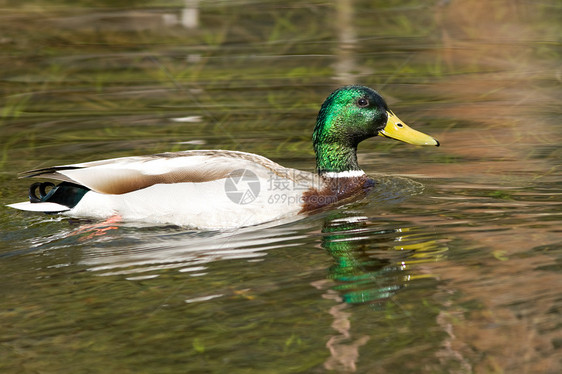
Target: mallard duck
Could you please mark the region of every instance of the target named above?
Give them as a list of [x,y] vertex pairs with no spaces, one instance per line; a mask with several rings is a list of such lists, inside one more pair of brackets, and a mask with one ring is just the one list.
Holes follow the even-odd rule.
[[218,150],[195,150],[110,159],[34,170],[23,173],[20,177],[39,177],[62,181],[57,186],[50,182],[34,183],[29,190],[29,201],[8,205],[21,210],[64,214],[69,216],[105,219],[117,216],[123,220],[140,221],[161,224],[172,224],[202,229],[226,229],[253,225],[310,212],[354,198],[369,190],[375,184],[359,166],[357,160],[357,146],[361,141],[378,135],[417,145],[440,145],[434,138],[410,128],[395,115],[376,91],[365,86],[344,86],[331,93],[321,106],[312,137],[316,160],[316,174],[284,167],[260,155],[236,151]]

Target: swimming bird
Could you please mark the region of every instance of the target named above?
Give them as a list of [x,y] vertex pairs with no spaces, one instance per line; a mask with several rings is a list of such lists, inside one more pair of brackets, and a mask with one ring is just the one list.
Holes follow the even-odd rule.
[[119,217],[123,220],[147,222],[157,224],[171,224],[201,229],[226,229],[253,225],[316,211],[321,208],[350,200],[367,192],[376,183],[359,167],[357,159],[357,146],[361,141],[378,135],[412,144],[439,146],[439,142],[432,137],[410,128],[395,115],[376,91],[364,86],[344,86],[332,92],[321,106],[312,137],[316,160],[316,173],[284,167],[262,156],[245,152],[224,150],[194,150],[118,158],[38,169],[22,173],[21,177],[39,177],[61,181],[58,185],[48,182],[33,183],[29,190],[29,201],[8,205],[21,210],[63,214],[74,217],[105,219]]

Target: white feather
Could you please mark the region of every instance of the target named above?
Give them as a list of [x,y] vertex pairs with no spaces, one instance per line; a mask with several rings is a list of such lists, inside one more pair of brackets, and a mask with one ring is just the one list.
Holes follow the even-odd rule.
[[347,170],[349,171],[337,172],[328,172],[322,173],[322,177],[323,176],[327,178],[343,178],[360,177],[365,175],[365,172],[362,170]]
[[48,202],[36,203],[32,203],[28,201],[26,202],[16,203],[6,205],[9,207],[25,211],[42,212],[58,213],[59,212],[69,211],[70,209],[66,206],[55,203]]
[[94,217],[102,219],[117,215],[128,221],[138,221],[162,224],[172,224],[202,229],[223,229],[254,225],[278,219],[297,214],[302,208],[302,191],[296,191],[289,193],[285,193],[283,197],[278,197],[275,190],[263,190],[268,181],[260,180],[261,189],[256,199],[244,205],[238,204],[231,200],[225,190],[225,180],[217,180],[212,182],[195,183],[159,184],[140,190],[118,195],[104,194],[91,191],[84,196],[76,207],[64,214],[76,217]]

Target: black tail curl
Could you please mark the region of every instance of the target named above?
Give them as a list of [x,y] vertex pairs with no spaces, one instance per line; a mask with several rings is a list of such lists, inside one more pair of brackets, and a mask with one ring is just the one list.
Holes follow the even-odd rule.
[[[86,187],[76,184],[67,182],[63,182],[57,185],[56,185],[51,182],[38,182],[32,184],[29,188],[29,198],[31,203],[51,202],[63,205],[69,208],[74,208],[86,193],[90,190]],[[37,194],[39,191],[39,197]]]

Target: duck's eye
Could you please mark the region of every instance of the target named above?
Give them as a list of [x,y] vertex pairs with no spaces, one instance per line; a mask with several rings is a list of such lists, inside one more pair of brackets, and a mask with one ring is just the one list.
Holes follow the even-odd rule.
[[357,105],[362,108],[367,107],[369,105],[369,101],[365,98],[361,98],[357,100]]

